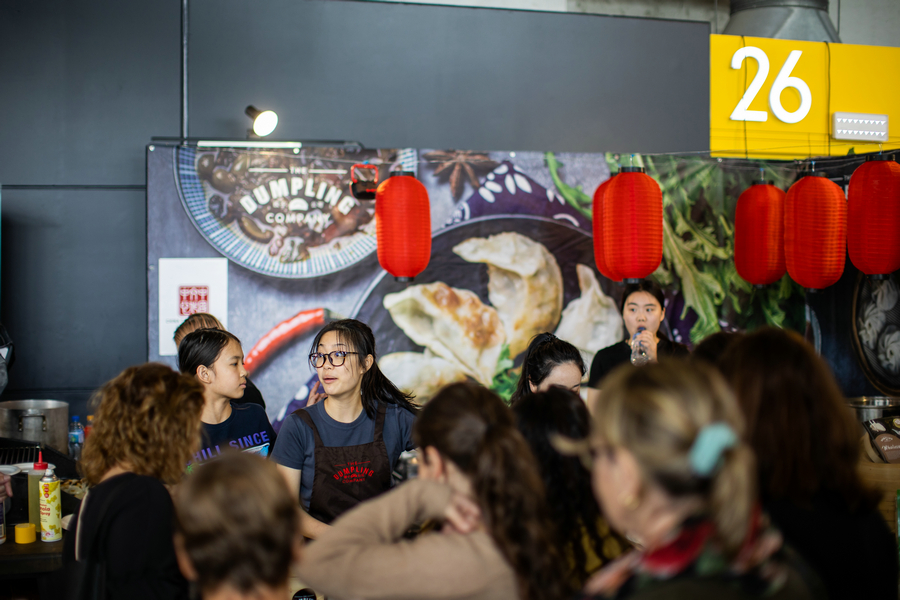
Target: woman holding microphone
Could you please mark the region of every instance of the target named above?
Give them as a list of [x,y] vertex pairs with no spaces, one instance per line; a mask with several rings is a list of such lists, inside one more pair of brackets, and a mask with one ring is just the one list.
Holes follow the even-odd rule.
[[599,397],[603,379],[616,367],[630,361],[635,344],[639,344],[650,363],[658,362],[660,357],[671,356],[686,356],[690,353],[686,346],[669,340],[659,329],[665,317],[665,299],[661,288],[654,282],[647,280],[634,284],[628,284],[623,291],[621,306],[621,312],[628,336],[622,341],[600,350],[593,359],[589,375],[587,404],[592,409]]

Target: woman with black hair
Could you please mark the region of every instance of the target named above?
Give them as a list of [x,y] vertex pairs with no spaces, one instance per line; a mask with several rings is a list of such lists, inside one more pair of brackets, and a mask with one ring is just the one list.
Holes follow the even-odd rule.
[[689,353],[687,346],[669,340],[659,329],[665,317],[665,300],[663,292],[657,284],[649,280],[643,280],[638,283],[625,285],[620,308],[628,336],[620,342],[602,349],[595,356],[591,365],[588,383],[588,406],[593,407],[599,397],[602,381],[615,367],[630,361],[634,344],[640,344],[649,358],[649,362],[657,362],[660,357],[671,356],[687,357]]
[[578,394],[585,371],[583,359],[578,349],[570,343],[557,337],[553,334],[545,332],[534,336],[528,346],[522,366],[522,372],[516,388],[511,398],[512,405],[529,393],[545,391],[552,387],[561,387]]
[[581,589],[590,575],[608,562],[618,557],[629,545],[624,539],[610,529],[593,495],[590,473],[577,457],[560,454],[552,445],[553,436],[562,436],[574,440],[584,440],[589,436],[591,419],[585,404],[578,395],[557,386],[551,386],[548,390],[524,395],[512,407],[518,427],[534,454],[544,485],[555,531],[556,543],[567,560],[569,582],[577,589]]
[[184,336],[178,348],[178,364],[181,372],[192,376],[202,384],[204,393],[204,407],[201,416],[203,431],[200,450],[194,454],[194,463],[200,463],[218,456],[228,447],[267,456],[275,442],[276,435],[263,408],[256,404],[237,404],[244,395],[247,384],[247,372],[243,365],[243,353],[239,339],[228,331],[214,328],[196,330]]
[[323,401],[295,412],[285,419],[273,455],[290,488],[309,512],[303,522],[304,536],[317,538],[336,517],[361,502],[388,490],[391,486],[391,474],[402,452],[413,449],[412,428],[418,408],[410,402],[412,397],[405,394],[386,378],[377,365],[374,335],[366,324],[351,318],[327,324],[314,338],[309,356],[310,364],[316,369],[322,389],[326,395]]

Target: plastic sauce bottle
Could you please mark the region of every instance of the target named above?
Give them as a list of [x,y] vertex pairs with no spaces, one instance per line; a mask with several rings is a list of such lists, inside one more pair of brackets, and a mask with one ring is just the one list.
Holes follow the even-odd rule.
[[40,511],[40,481],[49,465],[42,460],[42,452],[39,451],[39,457],[38,462],[33,463],[33,469],[28,472],[28,505],[29,523],[34,524],[37,531],[39,531],[41,526]]
[[40,508],[41,530],[41,542],[53,542],[62,540],[60,483],[52,468],[48,468],[40,482]]
[[84,430],[77,415],[71,418],[68,440],[68,444],[69,456],[75,460],[80,460],[81,456],[81,452],[84,442]]
[[639,327],[632,339],[632,344],[631,363],[638,367],[647,365],[649,362],[649,357],[644,348],[642,343],[636,341],[637,336],[646,329],[643,327]]

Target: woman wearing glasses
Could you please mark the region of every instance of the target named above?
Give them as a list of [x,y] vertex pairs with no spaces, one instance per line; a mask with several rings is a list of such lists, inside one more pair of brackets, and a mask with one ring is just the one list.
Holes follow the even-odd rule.
[[336,517],[361,502],[391,488],[391,474],[402,452],[413,448],[412,427],[418,410],[411,399],[386,378],[377,365],[374,335],[370,328],[358,320],[346,319],[329,323],[316,336],[311,346],[310,363],[316,369],[322,389],[326,395],[323,401],[295,412],[286,418],[272,454],[291,489],[309,512],[302,523],[304,536],[316,539]]

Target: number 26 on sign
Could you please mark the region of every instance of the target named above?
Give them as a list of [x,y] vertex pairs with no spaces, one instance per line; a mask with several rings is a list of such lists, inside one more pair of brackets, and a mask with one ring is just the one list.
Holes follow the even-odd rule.
[[[799,78],[790,75],[802,55],[802,51],[793,49],[782,66],[771,87],[769,95],[769,107],[776,118],[785,123],[798,123],[806,117],[810,110],[812,100],[809,85]],[[770,70],[768,57],[763,49],[747,45],[737,50],[732,57],[731,69],[740,69],[745,59],[752,58],[758,63],[758,71],[730,116],[730,120],[741,121],[766,122],[768,118],[768,112],[748,109],[766,81]],[[787,88],[794,88],[799,93],[801,100],[799,108],[792,112],[786,111],[781,102],[781,94]]]

